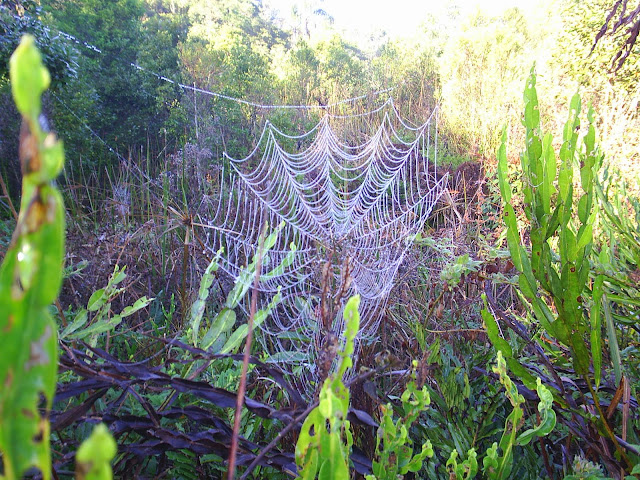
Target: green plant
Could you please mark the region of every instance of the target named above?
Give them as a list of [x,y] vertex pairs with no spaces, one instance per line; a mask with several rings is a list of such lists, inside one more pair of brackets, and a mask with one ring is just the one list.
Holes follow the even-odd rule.
[[[533,68],[524,93],[525,103],[524,124],[526,128],[526,150],[521,156],[521,166],[526,179],[523,185],[525,212],[530,222],[531,255],[520,243],[520,234],[511,202],[511,189],[507,181],[506,131],[498,155],[498,172],[501,192],[504,202],[504,220],[507,226],[507,240],[515,267],[520,271],[519,288],[530,303],[536,318],[547,333],[571,349],[574,368],[578,374],[587,374],[591,357],[594,361],[596,384],[600,378],[600,364],[599,309],[593,309],[590,323],[583,310],[583,295],[590,272],[589,254],[591,250],[595,215],[592,211],[594,196],[594,178],[602,162],[602,156],[595,144],[594,111],[590,109],[588,115],[589,124],[587,133],[583,139],[585,151],[579,150],[578,136],[580,124],[581,101],[577,93],[571,101],[569,118],[565,126],[558,170],[551,134],[542,135],[540,131],[540,115],[535,85],[536,78]],[[582,193],[578,199],[576,212],[574,202],[574,188],[573,179],[576,156],[579,156]],[[537,294],[540,287],[548,293],[557,312],[555,316],[544,298]],[[591,356],[584,338],[589,334],[593,336]],[[556,250],[551,249],[557,244]]]
[[[503,434],[499,443],[494,443],[487,451],[483,463],[483,471],[489,480],[499,480],[509,478],[512,472],[514,447],[528,444],[533,438],[548,435],[554,428],[556,424],[556,415],[552,408],[553,397],[550,391],[541,383],[540,379],[537,380],[537,391],[540,401],[538,407],[539,424],[529,429],[517,436],[517,432],[524,422],[524,413],[522,407],[525,399],[518,392],[516,385],[512,382],[507,373],[506,364],[501,352],[498,350],[496,364],[493,368],[494,373],[498,374],[500,381],[505,388],[505,394],[513,406],[513,410],[506,420]],[[498,448],[502,454],[498,453]]]
[[[116,265],[106,287],[97,290],[93,293],[88,301],[86,309],[80,309],[76,314],[74,321],[68,325],[60,334],[60,339],[78,339],[85,340],[92,346],[96,346],[99,336],[103,333],[111,331],[121,323],[123,319],[148,306],[155,299],[142,297],[135,301],[133,305],[127,306],[118,314],[112,315],[111,301],[125,290],[116,286],[122,283],[127,277],[125,271],[126,267],[120,268]],[[85,326],[89,320],[89,314],[93,314],[89,326]]]
[[45,479],[50,478],[51,471],[48,416],[39,409],[50,410],[55,389],[58,351],[56,326],[47,309],[57,296],[61,286],[64,244],[64,212],[62,198],[53,181],[63,168],[64,154],[62,145],[52,133],[45,132],[40,125],[41,95],[48,88],[50,81],[49,73],[43,65],[33,37],[25,36],[10,59],[10,77],[15,103],[24,120],[20,146],[23,177],[21,208],[13,239],[0,269],[0,375],[0,449],[4,466],[4,478],[11,480],[20,478],[29,467],[38,467]]
[[476,272],[483,262],[471,259],[468,253],[460,256],[455,257],[455,260],[445,265],[440,273],[440,279],[451,288],[457,286],[461,281],[464,275],[467,275],[471,273]]
[[[412,446],[413,442],[409,437],[409,430],[418,417],[430,405],[430,397],[426,387],[418,389],[413,379],[407,385],[401,397],[402,406],[401,417],[394,423],[393,418],[393,409],[391,404],[382,407],[383,415],[377,434],[376,447],[376,457],[372,466],[373,475],[368,475],[366,480],[395,480],[403,478],[406,473],[419,471],[425,458],[431,458],[434,453],[431,442],[427,440],[422,446],[421,451],[414,455]],[[417,366],[417,362],[414,362],[414,370]]]
[[[232,331],[236,321],[235,309],[247,294],[257,274],[256,267],[259,256],[266,256],[276,243],[277,237],[282,227],[281,225],[272,233],[266,237],[262,249],[254,255],[252,262],[238,275],[233,288],[228,294],[222,307],[212,320],[205,333],[201,333],[201,326],[207,299],[218,269],[222,250],[218,251],[216,255],[210,262],[201,279],[198,297],[191,307],[190,322],[190,339],[194,346],[217,353],[227,354],[236,350],[248,333],[248,327],[245,323]],[[261,325],[275,306],[279,303],[281,296],[279,290],[266,307],[257,311],[254,320],[254,329]],[[280,264],[267,273],[260,275],[263,280],[277,275],[290,265],[294,258],[296,247],[292,242],[290,252]]]
[[[593,436],[586,432],[582,439],[596,443],[607,437],[616,449],[617,460],[611,456],[606,459],[609,465],[631,466],[628,456],[621,447],[602,406],[604,394],[599,388],[602,378],[603,354],[601,308],[607,318],[612,358],[617,350],[613,325],[609,320],[608,304],[603,297],[603,274],[594,272],[590,261],[596,212],[594,208],[596,179],[603,157],[595,141],[595,113],[590,107],[587,117],[589,122],[584,135],[579,142],[581,101],[577,93],[571,100],[569,117],[565,125],[558,165],[551,135],[541,133],[535,73],[532,68],[524,93],[525,107],[523,122],[526,129],[526,147],[520,158],[523,175],[524,210],[530,225],[527,232],[520,232],[512,202],[512,191],[508,181],[508,168],[506,150],[506,130],[498,154],[498,170],[500,189],[504,204],[504,221],[507,227],[507,240],[513,263],[519,272],[518,290],[525,305],[533,312],[532,316],[540,325],[543,334],[535,336],[533,350],[555,381],[548,384],[558,405],[577,413],[572,384],[561,379],[554,365],[573,366],[573,374],[582,377],[595,408],[594,414],[579,414],[597,434]],[[510,368],[529,389],[539,388],[540,384],[518,359],[514,349],[501,335],[495,319],[486,309],[483,314],[488,334],[496,349],[502,352]],[[523,325],[500,312],[501,316],[515,333],[528,342],[532,341]],[[531,245],[529,252],[520,242],[528,232]],[[579,170],[579,179],[573,180],[576,166]],[[584,393],[576,392],[584,402]],[[565,417],[562,421],[574,425]],[[497,312],[494,301],[492,307]]]
[[467,458],[460,463],[457,462],[458,451],[454,449],[451,453],[449,458],[446,463],[446,467],[449,474],[449,479],[464,480],[469,480],[474,478],[478,471],[477,454],[474,448],[471,448],[467,453]]
[[111,480],[113,475],[110,463],[115,456],[117,451],[117,446],[115,440],[106,426],[101,423],[94,428],[91,434],[80,446],[76,455],[76,480]]
[[349,478],[349,454],[353,440],[347,415],[350,394],[342,379],[348,368],[352,367],[352,357],[354,350],[354,340],[359,328],[360,319],[358,309],[360,298],[356,295],[348,300],[344,308],[345,330],[345,343],[343,349],[338,353],[341,358],[337,371],[326,378],[319,395],[319,405],[311,411],[303,423],[295,451],[296,461],[299,471],[299,478],[308,480],[318,478],[323,479],[344,480]]

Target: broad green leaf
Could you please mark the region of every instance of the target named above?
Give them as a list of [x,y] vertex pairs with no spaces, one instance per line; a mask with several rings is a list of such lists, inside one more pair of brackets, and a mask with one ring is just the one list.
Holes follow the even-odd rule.
[[261,279],[265,280],[276,277],[282,275],[287,267],[291,266],[291,265],[295,259],[296,255],[297,248],[295,244],[291,242],[290,246],[290,250],[287,255],[278,266],[277,265],[274,269],[263,275],[261,275]]
[[278,352],[268,357],[263,361],[266,363],[293,363],[306,362],[309,358],[308,352],[296,351],[284,351]]
[[311,338],[308,336],[298,332],[294,331],[284,331],[277,334],[277,338],[283,340],[289,340],[299,342],[307,343],[311,342]]
[[[0,358],[0,381],[3,387],[0,391],[0,448],[2,454],[6,478],[21,478],[24,472],[31,466],[37,466],[46,479],[50,479],[49,419],[40,412],[40,399],[42,394],[46,400],[46,410],[50,409],[55,387],[58,352],[56,328],[55,324],[47,312],[41,307],[26,306],[26,309],[16,303],[6,302],[4,295],[0,300],[0,329],[3,333],[0,343],[2,354]],[[22,321],[14,323],[10,320],[13,315],[16,320],[19,316]]]
[[578,250],[585,247],[592,242],[593,238],[593,224],[587,224],[582,232],[578,238],[577,245]]
[[109,283],[114,286],[120,283],[125,280],[127,276],[125,272],[126,266],[121,269],[120,269],[116,266]]
[[531,389],[535,388],[536,380],[534,376],[514,358],[506,358],[506,362],[508,367],[524,384],[527,388]]
[[43,65],[32,36],[25,36],[10,61],[10,76],[14,99],[27,127],[21,138],[23,181],[21,208],[13,238],[0,267],[0,407],[0,452],[5,477],[11,480],[22,477],[29,468],[36,467],[45,480],[51,478],[50,437],[48,414],[55,394],[58,347],[56,325],[46,309],[58,294],[62,279],[64,251],[64,212],[61,194],[50,182],[62,166],[63,150],[53,135],[45,136],[40,129],[38,117],[41,107],[40,95],[49,86],[49,75]]
[[486,308],[486,300],[485,303],[485,308],[481,312],[489,338],[496,349],[502,352],[505,357],[509,358],[513,355],[511,347],[508,342],[501,337],[499,333],[499,329],[494,317]]
[[[243,324],[236,329],[231,335],[219,353],[224,354],[234,351],[239,347],[243,339],[245,339],[248,333],[248,324]],[[281,298],[280,290],[277,293],[267,307],[256,312],[253,323],[253,329],[259,328],[275,306],[280,302]]]
[[571,342],[570,344],[573,356],[573,363],[576,373],[583,375],[588,373],[590,365],[590,358],[589,351],[581,333],[575,331],[570,334]]
[[587,222],[589,215],[591,207],[590,202],[591,196],[587,194],[583,194],[578,203],[578,218],[583,224]]
[[255,272],[255,266],[252,267],[253,263],[237,277],[233,288],[230,293],[229,293],[225,302],[225,307],[229,309],[236,308],[241,300],[245,297],[252,285]]
[[71,338],[84,339],[90,336],[99,334],[111,331],[116,327],[122,322],[122,317],[119,315],[115,315],[107,319],[102,319],[96,322],[85,329],[76,332],[70,335]]

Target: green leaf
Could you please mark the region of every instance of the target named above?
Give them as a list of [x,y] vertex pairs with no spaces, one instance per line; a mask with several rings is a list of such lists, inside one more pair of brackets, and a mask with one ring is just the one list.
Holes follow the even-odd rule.
[[579,251],[582,247],[583,248],[592,243],[593,237],[593,224],[587,224],[582,232],[578,238],[576,247]]
[[543,182],[541,186],[542,190],[541,194],[544,213],[548,215],[551,213],[551,199],[555,192],[555,188],[553,184],[556,177],[557,169],[557,161],[553,147],[553,139],[551,134],[546,134],[543,139],[542,153],[544,160],[544,169],[545,169]]
[[506,125],[503,129],[501,143],[497,153],[498,165],[498,177],[501,196],[506,204],[510,203],[512,194],[511,187],[508,182],[508,166],[506,150],[507,134]]
[[540,401],[538,406],[538,410],[540,417],[540,422],[536,427],[529,429],[521,434],[517,439],[517,444],[522,446],[528,444],[533,438],[548,435],[555,428],[556,422],[556,415],[552,407],[553,403],[553,394],[542,384],[539,378],[537,380],[537,391]]
[[58,294],[62,279],[64,251],[64,210],[61,194],[49,181],[58,173],[63,161],[63,149],[53,135],[45,136],[41,131],[38,119],[41,107],[40,95],[49,86],[49,74],[43,66],[33,37],[25,36],[10,61],[10,76],[14,98],[26,126],[21,137],[20,150],[27,153],[22,155],[23,181],[21,208],[13,238],[0,267],[0,387],[0,450],[5,478],[12,480],[21,477],[31,467],[37,468],[45,480],[50,480],[51,466],[48,412],[55,392],[58,348],[57,327],[46,309]]
[[32,121],[37,121],[41,111],[41,103],[40,98],[43,92],[49,87],[50,81],[50,76],[48,71],[44,66],[39,52],[35,45],[35,38],[30,35],[25,35],[20,44],[10,59],[10,78],[14,100],[20,113],[28,118]]
[[611,359],[615,377],[615,382],[616,386],[620,384],[622,373],[622,365],[616,330],[612,315],[610,306],[607,294],[602,294],[602,307],[605,319],[607,335]]
[[154,299],[153,297],[149,299],[145,296],[144,296],[135,301],[133,305],[125,307],[120,314],[121,317],[125,317],[129,316],[138,311],[148,306]]
[[211,326],[201,341],[199,346],[204,350],[208,350],[215,341],[219,338],[221,334],[225,334],[229,332],[235,323],[236,319],[236,315],[234,310],[226,308],[223,308],[217,315],[213,321]]
[[102,319],[96,322],[85,329],[74,333],[70,335],[71,338],[84,339],[90,336],[99,334],[111,331],[116,327],[122,322],[122,317],[119,315],[115,315],[110,318],[106,319]]
[[604,275],[599,275],[595,278],[592,295],[593,306],[591,310],[590,320],[591,332],[590,336],[591,344],[591,353],[593,364],[596,389],[599,387],[601,381],[602,361],[602,349],[601,332],[602,328],[601,321],[601,312],[603,289]]
[[91,312],[96,311],[102,307],[105,303],[107,299],[105,295],[105,287],[95,291],[91,296],[87,304],[87,310]]
[[[47,416],[42,414],[39,408],[40,396],[45,395],[47,411],[50,407],[55,389],[58,349],[55,323],[44,309],[31,307],[5,309],[8,305],[5,301],[6,297],[0,300],[0,329],[3,333],[0,345],[2,352],[0,359],[0,381],[2,385],[0,392],[0,448],[2,454],[6,478],[21,478],[26,469],[32,466],[37,466],[46,478],[50,478],[49,423]],[[10,320],[11,315],[24,315],[20,321],[12,324]]]
[[537,91],[535,87],[536,83],[535,66],[530,70],[530,75],[527,80],[524,93],[525,112],[524,117],[524,123],[527,129],[535,130],[539,127],[540,119],[540,115],[538,107]]
[[[234,351],[238,348],[243,339],[248,335],[248,324],[243,324],[235,330],[222,348],[219,353],[224,354]],[[280,290],[278,292],[266,308],[260,310],[255,314],[253,324],[254,329],[259,328],[275,306],[280,302],[281,298]]]
[[60,340],[65,338],[79,329],[83,327],[86,323],[88,319],[88,313],[86,309],[81,309],[76,315],[75,320],[65,328],[60,335]]
[[308,360],[309,356],[307,352],[297,351],[281,351],[267,357],[264,361],[266,363],[295,363],[304,362]]
[[125,280],[127,276],[125,272],[126,266],[121,269],[116,265],[114,272],[111,277],[109,283],[109,285],[114,286],[120,283]]
[[494,317],[486,308],[486,300],[483,293],[483,300],[485,300],[485,308],[481,310],[481,314],[484,321],[488,336],[491,342],[497,350],[501,351],[505,357],[509,358],[513,355],[511,347],[508,342],[501,337],[499,333],[499,329]]

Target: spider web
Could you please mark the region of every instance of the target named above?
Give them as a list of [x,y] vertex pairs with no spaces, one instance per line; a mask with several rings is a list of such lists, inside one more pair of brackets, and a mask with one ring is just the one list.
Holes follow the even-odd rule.
[[[397,272],[414,237],[422,228],[433,207],[446,187],[447,177],[435,177],[437,142],[435,111],[423,125],[412,127],[402,120],[390,99],[381,108],[365,114],[340,116],[327,114],[306,134],[289,136],[267,121],[255,148],[246,158],[234,159],[225,154],[227,166],[220,172],[218,195],[206,197],[208,213],[202,223],[215,228],[206,229],[206,244],[212,253],[224,248],[224,270],[235,279],[255,255],[262,230],[280,228],[277,243],[264,259],[259,289],[262,302],[267,302],[280,290],[283,299],[261,325],[263,345],[278,358],[300,365],[313,377],[317,375],[322,351],[337,342],[343,329],[342,309],[346,299],[355,294],[361,295],[359,342],[374,341]],[[363,141],[353,145],[341,140],[336,132],[348,122],[365,118],[361,125],[379,124]]]
[[[301,111],[324,110],[326,115],[311,129],[302,135],[288,135],[267,121],[254,150],[246,158],[234,159],[225,154],[226,167],[213,173],[200,163],[201,152],[195,151],[195,182],[187,193],[182,185],[182,197],[197,198],[196,214],[206,239],[205,247],[214,256],[222,247],[224,263],[221,267],[234,279],[238,278],[256,253],[262,232],[279,228],[277,244],[264,259],[259,288],[263,305],[281,291],[282,300],[269,318],[260,325],[263,335],[259,337],[272,357],[299,364],[310,375],[302,380],[317,378],[323,350],[335,347],[343,330],[342,309],[349,296],[359,293],[361,322],[356,353],[361,342],[375,341],[381,319],[399,268],[415,236],[422,228],[433,207],[447,186],[447,175],[437,178],[435,167],[437,155],[437,108],[423,125],[411,126],[399,116],[391,98],[373,111],[348,115],[336,115],[327,112],[353,108],[394,89],[387,89],[343,100],[330,105],[265,105],[182,84],[132,63],[135,69],[189,91],[237,103],[262,111],[293,109]],[[163,188],[156,198],[165,200],[164,180],[176,181],[171,171],[161,182],[150,178],[120,155],[59,98],[53,96],[120,160],[125,169],[135,168],[146,184]],[[100,49],[63,32],[58,32],[76,43],[101,54]],[[352,134],[341,136],[364,139],[349,143],[338,134],[350,129]],[[247,314],[249,304],[241,305]]]

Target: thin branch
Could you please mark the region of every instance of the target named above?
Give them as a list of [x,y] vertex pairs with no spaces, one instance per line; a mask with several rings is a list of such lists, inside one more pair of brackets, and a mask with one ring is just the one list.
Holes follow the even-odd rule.
[[253,334],[253,327],[254,319],[257,309],[257,303],[259,280],[262,264],[263,253],[265,236],[266,236],[267,225],[265,224],[259,240],[255,272],[248,324],[248,329],[244,352],[240,382],[236,400],[236,407],[228,469],[227,480],[233,480],[235,474],[239,432],[246,387],[246,381]]
[[[604,23],[599,31],[596,35],[594,42],[591,48],[590,55],[594,51],[599,41],[606,35],[613,37],[621,28],[626,27],[624,44],[619,49],[612,61],[611,66],[614,72],[620,70],[625,62],[632,53],[640,32],[640,1],[636,8],[628,12],[627,8],[628,0],[616,0],[608,12]],[[614,21],[614,16],[618,16],[618,20]],[[611,29],[608,28],[611,22]]]
[[15,220],[17,221],[18,219],[18,214],[14,207],[12,200],[10,196],[2,175],[1,173],[0,176],[0,187],[2,188],[3,196],[6,198],[12,214]]

